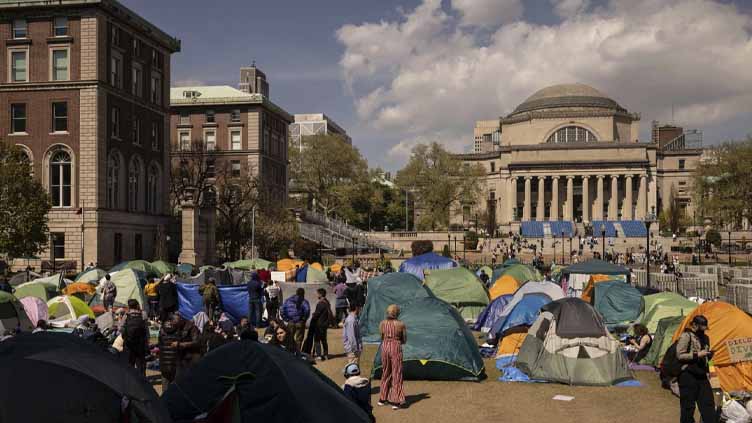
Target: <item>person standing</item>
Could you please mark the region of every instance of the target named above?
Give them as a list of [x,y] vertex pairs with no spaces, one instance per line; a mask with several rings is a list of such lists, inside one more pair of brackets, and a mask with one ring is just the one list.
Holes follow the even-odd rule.
[[718,419],[715,409],[712,389],[708,378],[709,368],[708,362],[712,357],[713,353],[709,350],[709,340],[705,333],[708,327],[708,321],[705,316],[696,315],[679,338],[676,345],[676,353],[678,361],[682,364],[678,380],[680,399],[680,423],[694,423],[695,405],[699,410],[703,423],[716,423]]
[[167,274],[157,288],[157,292],[159,299],[159,305],[160,321],[163,323],[169,319],[171,314],[176,312],[178,308],[178,300],[177,287],[172,275]]
[[278,318],[279,310],[283,297],[282,289],[279,285],[279,281],[269,281],[269,283],[264,290],[267,301],[266,305],[267,307],[267,318],[270,323],[273,320]]
[[260,326],[262,317],[262,300],[264,293],[263,287],[257,272],[253,272],[250,279],[247,284],[247,288],[249,305],[249,315],[248,317],[251,325],[256,328]]
[[148,303],[148,318],[156,321],[159,299],[157,289],[160,282],[158,278],[153,278],[150,282],[146,284],[144,288],[144,292],[147,297]]
[[117,296],[117,287],[111,279],[111,275],[106,273],[105,279],[102,290],[102,302],[104,307],[106,311],[110,311],[114,304],[115,300]]
[[215,321],[215,314],[219,310],[220,298],[218,289],[214,278],[209,278],[206,284],[200,287],[199,291],[202,295],[204,304],[204,310],[210,320]]
[[175,346],[179,340],[176,320],[172,319],[167,319],[161,326],[158,339],[159,355],[159,365],[162,378],[162,391],[164,392],[175,379],[177,372],[178,361],[179,361],[177,348]]
[[338,325],[344,321],[347,316],[348,304],[348,300],[345,294],[347,287],[343,280],[338,280],[336,285],[334,288],[335,298],[335,303],[336,317],[335,315],[336,324]]
[[317,290],[318,301],[316,307],[312,316],[309,331],[313,331],[313,350],[318,359],[322,361],[328,359],[328,351],[327,332],[333,318],[330,304],[326,297],[327,293],[323,287]]
[[354,305],[350,305],[348,315],[344,322],[343,329],[343,337],[344,351],[349,363],[359,364],[359,360],[362,350],[362,340],[359,328],[358,319],[359,309]]
[[177,339],[173,340],[168,346],[173,349],[177,352],[176,377],[187,370],[201,357],[200,332],[196,325],[191,320],[183,319],[178,312],[166,317],[171,320],[176,329]]
[[403,322],[398,319],[400,313],[400,309],[396,304],[392,304],[387,307],[386,314],[386,319],[380,323],[382,372],[378,405],[382,406],[387,403],[391,403],[394,410],[398,409],[404,404],[405,400],[402,371],[403,370],[402,353],[402,345],[406,343],[406,328]]
[[141,375],[145,377],[146,365],[145,358],[148,351],[148,344],[149,332],[140,306],[137,300],[133,299],[128,299],[128,309],[122,331],[122,336],[126,350],[128,351],[128,359],[129,365],[135,367]]
[[307,300],[305,300],[305,290],[302,288],[297,288],[295,295],[287,299],[283,304],[281,312],[283,320],[287,323],[291,333],[289,334],[294,341],[297,349],[301,349],[305,333],[305,326],[310,314],[310,306]]

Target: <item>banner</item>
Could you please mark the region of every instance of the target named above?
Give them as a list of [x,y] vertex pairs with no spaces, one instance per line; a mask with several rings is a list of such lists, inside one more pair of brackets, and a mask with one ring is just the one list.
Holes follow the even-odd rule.
[[752,337],[747,338],[743,338],[728,340],[726,342],[729,353],[731,363],[736,363],[746,361],[752,361]]

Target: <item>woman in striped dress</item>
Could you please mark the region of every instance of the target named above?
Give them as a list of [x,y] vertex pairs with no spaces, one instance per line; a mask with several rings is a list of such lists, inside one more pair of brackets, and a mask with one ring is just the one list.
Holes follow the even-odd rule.
[[380,323],[380,330],[382,342],[381,349],[382,372],[378,405],[381,406],[388,402],[392,404],[392,408],[396,410],[405,403],[405,397],[403,388],[402,365],[402,344],[406,343],[406,328],[403,322],[398,319],[400,312],[398,305],[393,304],[387,307],[386,314],[386,319]]

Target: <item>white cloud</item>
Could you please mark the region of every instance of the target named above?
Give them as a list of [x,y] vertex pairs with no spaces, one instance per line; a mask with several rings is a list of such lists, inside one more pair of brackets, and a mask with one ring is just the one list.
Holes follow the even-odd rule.
[[[374,129],[402,142],[389,151],[392,158],[405,157],[416,140],[444,142],[454,147],[471,145],[474,120],[494,118],[505,114],[538,89],[555,83],[580,82],[592,85],[632,111],[642,113],[643,139],[647,135],[650,120],[670,120],[673,105],[677,122],[694,128],[707,129],[749,114],[752,95],[752,59],[751,19],[733,6],[710,0],[613,0],[604,6],[588,8],[588,1],[559,0],[551,5],[559,7],[563,19],[555,25],[540,25],[519,21],[502,25],[480,41],[447,14],[439,0],[426,0],[414,10],[406,13],[398,20],[343,26],[336,35],[345,48],[340,65],[353,93],[359,118]],[[742,137],[750,128],[740,128],[739,132]],[[464,2],[453,0],[453,8]]]
[[550,0],[555,14],[562,18],[570,18],[583,13],[587,10],[590,4],[590,0]]
[[452,7],[461,13],[461,23],[466,26],[498,26],[502,24],[512,22],[522,17],[524,10],[522,0],[451,0]]

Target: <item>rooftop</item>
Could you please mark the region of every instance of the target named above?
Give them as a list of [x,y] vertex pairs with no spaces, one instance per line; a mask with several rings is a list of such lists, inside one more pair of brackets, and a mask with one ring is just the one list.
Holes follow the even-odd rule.
[[578,83],[571,83],[569,84],[560,84],[546,87],[536,92],[519,105],[510,116],[515,114],[534,111],[537,110],[564,107],[590,107],[612,109],[623,111],[625,110],[615,101],[589,85]]
[[266,105],[266,106],[286,116],[292,122],[292,116],[283,109],[272,102],[261,94],[250,94],[226,85],[220,85],[216,86],[199,86],[171,87],[170,92],[170,106],[208,105],[256,104]]

